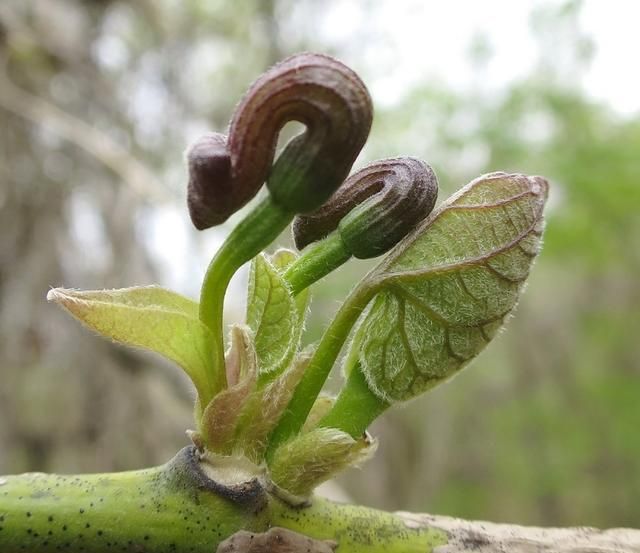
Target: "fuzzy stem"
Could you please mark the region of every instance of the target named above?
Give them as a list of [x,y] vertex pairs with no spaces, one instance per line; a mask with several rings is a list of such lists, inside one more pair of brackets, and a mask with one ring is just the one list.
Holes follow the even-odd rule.
[[271,459],[277,447],[299,432],[302,427],[334,364],[353,326],[377,290],[377,286],[372,281],[364,280],[351,294],[345,301],[324,334],[287,408],[271,436],[266,455],[267,460]]
[[388,408],[390,404],[376,396],[370,389],[362,372],[360,364],[356,363],[352,369],[335,403],[329,412],[319,421],[318,426],[336,428],[347,432],[355,439],[359,438],[367,429],[372,422]]
[[232,276],[242,265],[260,253],[262,249],[275,240],[291,221],[293,214],[278,207],[268,195],[231,232],[212,260],[205,275],[201,290],[200,305],[200,319],[211,331],[214,337],[214,361],[215,373],[212,377],[214,387],[211,397],[226,387],[226,377],[224,369],[223,317],[224,296]]
[[285,272],[284,277],[291,287],[293,294],[296,295],[346,262],[351,258],[351,254],[347,251],[339,233],[334,231],[324,239],[310,245],[292,265]]

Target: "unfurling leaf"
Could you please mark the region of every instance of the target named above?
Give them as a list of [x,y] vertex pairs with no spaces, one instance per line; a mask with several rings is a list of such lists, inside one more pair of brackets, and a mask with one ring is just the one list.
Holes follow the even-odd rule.
[[378,282],[379,293],[358,332],[359,357],[363,372],[372,391],[380,398],[388,402],[406,400],[416,396],[453,375],[470,361],[490,342],[516,304],[525,280],[539,248],[543,226],[542,214],[549,184],[542,178],[515,174],[493,173],[477,178],[446,201],[417,229],[400,244],[369,277]]
[[259,374],[271,377],[280,373],[290,364],[298,348],[303,324],[303,317],[307,301],[303,298],[297,303],[280,273],[272,263],[263,253],[252,261],[249,280],[246,322],[254,334],[255,347],[258,359]]
[[277,449],[270,465],[270,478],[279,487],[296,496],[307,496],[316,486],[329,479],[338,472],[350,466],[361,464],[373,455],[377,446],[376,442],[371,440],[367,435],[357,440],[346,433],[333,428],[318,428],[297,436]]
[[310,360],[310,354],[302,352],[290,366],[272,381],[254,391],[244,404],[238,422],[236,433],[236,450],[242,450],[244,454],[255,463],[260,463],[265,451],[269,435],[278,422],[289,402]]
[[213,341],[211,333],[198,319],[198,303],[171,291],[154,286],[127,288],[118,290],[80,291],[57,288],[49,291],[47,299],[60,305],[91,329],[117,342],[154,351],[175,362],[187,373],[195,385],[201,402],[208,402],[211,395],[209,376],[213,373],[211,345]]
[[[299,257],[297,253],[289,249],[281,248],[276,251],[271,257],[271,261],[275,268],[283,274],[293,263]],[[299,340],[303,330],[310,298],[309,290],[307,287],[295,296],[295,301],[298,314],[298,340]]]
[[228,375],[229,388],[221,391],[211,400],[204,410],[201,422],[201,436],[208,450],[227,455],[233,452],[236,428],[243,405],[255,390],[257,374],[257,360],[249,328],[238,325],[234,325],[231,330],[231,345],[226,360]]

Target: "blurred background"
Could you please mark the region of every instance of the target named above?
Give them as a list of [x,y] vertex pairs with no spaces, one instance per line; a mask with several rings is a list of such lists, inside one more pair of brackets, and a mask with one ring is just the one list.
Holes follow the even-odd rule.
[[[385,415],[372,429],[382,443],[373,462],[338,479],[350,500],[388,509],[407,509],[525,524],[619,526],[640,524],[640,137],[640,76],[637,69],[639,7],[623,0],[484,2],[405,0],[250,0],[232,3],[219,0],[2,0],[0,7],[0,473],[31,471],[83,472],[131,469],[163,462],[188,442],[183,430],[191,426],[192,391],[178,370],[153,355],[118,347],[96,337],[44,300],[49,287],[110,288],[157,283],[196,298],[206,265],[232,224],[200,234],[189,225],[185,204],[184,148],[205,130],[224,131],[235,104],[252,80],[275,61],[302,49],[331,53],[352,66],[369,86],[377,110],[370,140],[356,167],[376,158],[405,154],[425,158],[440,176],[441,199],[479,174],[497,169],[542,174],[552,181],[545,246],[516,315],[496,342],[463,374],[419,400]],[[307,342],[316,340],[341,300],[368,266],[354,262],[316,286]],[[226,301],[229,321],[243,320],[245,274],[239,274]]]

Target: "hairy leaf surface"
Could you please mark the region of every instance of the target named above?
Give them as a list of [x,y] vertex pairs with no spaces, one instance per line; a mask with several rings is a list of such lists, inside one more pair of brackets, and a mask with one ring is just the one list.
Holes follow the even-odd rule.
[[[258,358],[259,371],[261,375],[273,375],[282,372],[290,363],[298,348],[306,303],[301,307],[296,301],[278,269],[263,253],[252,260],[249,281],[246,321],[254,334],[256,351]],[[279,258],[278,263],[286,261]]]
[[[292,250],[281,248],[274,253],[271,258],[271,262],[278,270],[282,275],[291,264],[298,258],[298,254]],[[295,296],[295,302],[298,313],[298,341],[302,333],[310,299],[309,288],[306,288]]]
[[269,435],[279,420],[287,406],[299,382],[310,359],[310,355],[303,353],[298,355],[288,368],[271,381],[254,391],[244,404],[238,420],[236,431],[237,437],[236,442],[238,450],[242,450],[245,455],[255,463],[260,463],[263,458]]
[[209,403],[204,410],[201,422],[201,430],[205,444],[209,450],[228,455],[232,454],[235,441],[235,432],[241,410],[255,389],[257,374],[257,361],[250,331],[247,327],[239,325],[233,325],[231,331],[231,345],[226,357],[228,388],[219,392]]
[[172,291],[153,286],[114,290],[82,291],[57,288],[49,291],[47,299],[60,305],[86,325],[100,334],[117,342],[154,351],[175,362],[189,375],[201,397],[206,398],[210,393],[207,376],[213,371],[212,361],[213,357],[211,346],[213,339],[211,333],[199,320],[197,303]]
[[277,449],[270,465],[270,475],[273,482],[293,494],[299,496],[304,496],[308,494],[317,486],[348,466],[359,465],[372,456],[378,444],[367,436],[356,440],[346,433],[334,428],[317,428],[297,436]]
[[380,282],[380,289],[358,333],[360,363],[371,390],[382,399],[391,402],[410,399],[456,373],[478,354],[496,334],[515,305],[539,248],[543,225],[542,212],[547,194],[547,183],[544,179],[516,174],[492,173],[476,179],[446,201],[413,233],[400,244],[371,276]]

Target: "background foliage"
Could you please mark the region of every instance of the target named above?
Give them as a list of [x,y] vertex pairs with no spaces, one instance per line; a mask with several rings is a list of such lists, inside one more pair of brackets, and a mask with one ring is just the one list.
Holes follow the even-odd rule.
[[[177,372],[154,357],[116,347],[92,336],[43,300],[50,286],[93,288],[159,283],[195,297],[205,265],[226,230],[197,235],[187,226],[182,149],[205,129],[223,130],[235,103],[250,81],[271,63],[297,50],[312,49],[333,53],[360,72],[366,83],[374,72],[375,42],[363,18],[350,19],[351,39],[326,42],[314,27],[323,9],[334,9],[342,3],[281,0],[218,2],[208,0],[158,1],[11,0],[0,3],[0,473],[34,470],[71,472],[126,469],[162,462],[186,442],[192,392]],[[423,157],[440,176],[442,198],[481,172],[507,170],[543,174],[553,182],[545,247],[516,316],[502,337],[462,375],[418,401],[388,414],[373,427],[382,444],[373,462],[339,480],[352,500],[390,509],[410,509],[509,522],[562,525],[637,526],[640,489],[640,358],[637,340],[640,330],[640,120],[636,115],[623,116],[590,98],[578,84],[597,47],[597,37],[584,37],[579,24],[580,2],[556,3],[531,15],[538,58],[531,71],[497,90],[490,82],[491,37],[468,37],[474,85],[459,91],[436,81],[412,83],[395,102],[378,102],[373,132],[360,162],[401,154]],[[307,341],[317,339],[336,305],[369,264],[356,261],[317,286]],[[240,278],[227,304],[230,321],[242,317],[244,294]]]

